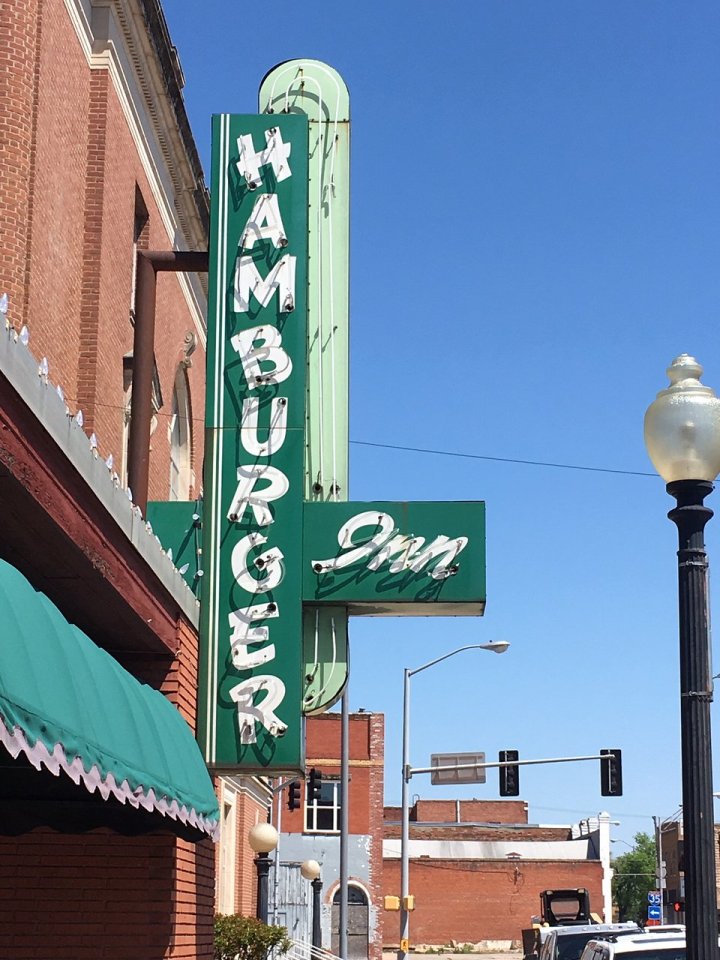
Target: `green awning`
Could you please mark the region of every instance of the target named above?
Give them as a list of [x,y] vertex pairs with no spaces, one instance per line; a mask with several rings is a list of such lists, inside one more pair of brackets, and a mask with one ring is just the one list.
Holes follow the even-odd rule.
[[18,570],[0,559],[0,740],[14,759],[24,755],[36,770],[46,769],[57,776],[65,773],[74,783],[112,803],[113,799],[142,810],[163,815],[187,828],[216,838],[220,816],[212,782],[190,728],[176,708],[159,692],[139,682],[76,627],[67,622],[51,601],[35,589]]

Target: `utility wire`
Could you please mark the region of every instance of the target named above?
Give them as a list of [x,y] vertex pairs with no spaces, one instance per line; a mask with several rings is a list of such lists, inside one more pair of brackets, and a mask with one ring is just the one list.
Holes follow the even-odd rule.
[[[516,458],[502,457],[428,448],[421,448],[401,445],[359,440],[349,440],[350,445],[363,446],[405,452],[409,452],[448,457],[525,465],[610,474],[632,476],[657,477],[656,473],[649,471],[635,471],[591,466]],[[91,406],[99,408],[112,409],[122,412],[127,408],[123,405],[113,404],[95,400]],[[158,419],[163,418],[170,420],[173,414],[155,410],[153,414]],[[198,417],[189,417],[190,422],[204,424],[204,418]],[[76,404],[76,398],[68,395],[65,399]]]
[[351,444],[408,452],[412,452],[469,459],[547,467],[634,476],[657,477],[656,472],[636,471],[581,465],[514,458],[501,457],[425,448],[421,448],[356,440],[350,440]]

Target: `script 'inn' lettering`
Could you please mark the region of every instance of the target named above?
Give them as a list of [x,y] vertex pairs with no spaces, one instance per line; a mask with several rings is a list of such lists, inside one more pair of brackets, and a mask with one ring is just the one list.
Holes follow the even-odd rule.
[[[441,534],[425,546],[425,537],[409,537],[400,533],[392,516],[386,513],[375,511],[363,511],[350,518],[341,526],[337,537],[339,545],[344,552],[333,558],[311,561],[313,569],[317,575],[345,568],[366,560],[367,569],[377,571],[386,563],[390,573],[400,573],[404,570],[419,574],[424,568],[433,579],[442,580],[454,575],[459,570],[455,560],[468,543],[468,538],[463,536],[451,538]],[[366,542],[357,544],[353,537],[364,528],[370,528],[372,535]]]
[[[237,594],[248,602],[228,614],[231,666],[240,673],[265,668],[241,680],[228,691],[236,707],[240,744],[256,744],[258,725],[274,737],[281,737],[288,728],[276,713],[285,698],[285,683],[267,668],[277,656],[269,625],[258,623],[282,617],[281,604],[271,598],[285,576],[284,552],[271,533],[275,515],[269,504],[281,501],[291,489],[288,474],[274,461],[287,440],[290,396],[278,394],[275,388],[291,379],[294,368],[277,325],[277,314],[291,314],[296,303],[295,288],[296,257],[285,253],[263,277],[251,252],[259,242],[281,250],[290,243],[276,193],[258,192],[240,239],[234,277],[234,312],[241,315],[266,312],[270,318],[238,332],[230,341],[240,360],[243,382],[239,448],[249,461],[237,464],[237,486],[227,506],[227,519],[233,524],[248,524],[252,528],[233,547],[230,561]],[[251,192],[263,190],[263,168],[271,167],[277,184],[292,176],[290,161],[291,144],[284,143],[278,127],[265,130],[266,146],[257,152],[251,134],[239,136],[237,170]],[[262,411],[269,411],[268,422],[260,424]]]

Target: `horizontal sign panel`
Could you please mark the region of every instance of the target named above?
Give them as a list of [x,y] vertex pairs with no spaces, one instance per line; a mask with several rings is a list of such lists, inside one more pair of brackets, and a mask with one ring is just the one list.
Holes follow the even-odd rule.
[[486,783],[486,770],[484,766],[475,766],[485,764],[485,753],[456,753],[454,754],[431,754],[431,767],[436,768],[431,773],[431,784],[436,785]]
[[303,598],[306,603],[343,603],[355,615],[477,615],[483,612],[485,603],[485,506],[482,502],[327,502],[304,504]]

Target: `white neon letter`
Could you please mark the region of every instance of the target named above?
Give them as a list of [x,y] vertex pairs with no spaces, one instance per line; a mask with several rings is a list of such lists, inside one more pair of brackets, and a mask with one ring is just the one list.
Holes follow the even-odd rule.
[[271,240],[276,248],[287,247],[288,241],[279,207],[277,195],[273,194],[261,194],[255,201],[252,212],[246,224],[240,243],[240,249],[252,249],[258,240]]
[[289,313],[294,309],[295,299],[295,289],[296,257],[286,254],[276,263],[265,278],[262,278],[251,255],[239,256],[236,265],[234,287],[234,311],[240,313],[247,313],[250,308],[250,299],[251,293],[262,307],[267,307],[271,298],[277,291],[279,294],[280,312]]
[[250,397],[243,401],[240,436],[242,445],[247,452],[255,456],[273,456],[283,445],[287,430],[288,402],[286,397],[273,398],[270,407],[270,423],[267,440],[261,443],[258,437],[258,417],[261,400],[257,397]]
[[[267,324],[262,326],[249,328],[231,337],[231,343],[241,359],[244,374],[249,387],[253,388],[266,383],[277,384],[287,379],[292,371],[292,363],[288,354],[281,348],[282,338],[278,330],[271,325]],[[260,364],[264,361],[272,363],[274,368],[267,372],[262,372]],[[255,347],[255,341],[260,341],[262,345]]]
[[411,559],[424,544],[425,539],[421,537],[408,537],[402,534],[398,534],[387,541],[367,564],[368,569],[376,570],[393,557],[397,557],[390,567],[390,572],[397,572],[409,568]]
[[[273,522],[274,518],[268,504],[284,496],[289,491],[289,481],[282,471],[268,464],[238,465],[237,472],[238,485],[227,516],[233,522],[241,521],[248,505],[252,508],[257,526],[265,526]],[[268,486],[253,496],[254,489],[259,480],[268,480]]]
[[260,579],[255,579],[251,574],[248,568],[248,557],[251,550],[266,543],[267,538],[258,533],[252,533],[239,540],[233,549],[231,557],[231,567],[234,578],[238,585],[249,593],[254,594],[272,590],[280,584],[284,576],[284,567],[282,562],[284,555],[278,548],[274,547],[259,555],[253,562],[256,569],[265,571],[265,576]]
[[266,141],[266,147],[260,152],[255,151],[252,135],[248,134],[242,135],[237,140],[239,155],[237,166],[239,172],[245,179],[251,189],[256,188],[262,181],[260,167],[268,164],[272,165],[276,180],[281,181],[291,176],[291,172],[288,160],[291,150],[291,144],[285,144],[282,139],[281,131],[276,127],[272,127],[264,132]]
[[[464,549],[468,542],[468,537],[460,537],[451,539],[446,536],[440,535],[422,550],[416,553],[409,564],[410,569],[414,572],[419,572],[437,557],[442,558],[429,573],[433,579],[445,579],[457,572],[451,565],[459,553]],[[395,573],[396,563],[389,568]]]
[[267,642],[269,637],[269,628],[265,626],[252,626],[253,621],[279,617],[279,611],[277,605],[273,603],[265,603],[231,611],[227,618],[232,631],[230,637],[232,662],[234,667],[239,670],[252,669],[270,661],[275,658],[275,648],[273,644],[263,649],[250,653],[247,648],[251,644]]
[[[371,555],[381,548],[384,544],[395,532],[394,520],[390,515],[373,511],[366,511],[349,519],[340,529],[338,533],[338,541],[341,548],[353,547],[339,557],[311,561],[313,568],[319,573],[346,567]],[[355,548],[351,537],[360,529],[367,526],[381,529],[366,543]]]
[[[244,744],[252,744],[256,742],[256,723],[260,723],[272,737],[280,737],[287,731],[287,725],[277,717],[274,711],[282,703],[285,693],[285,685],[278,677],[267,675],[259,675],[248,679],[232,688],[228,693],[237,706],[240,742]],[[265,691],[265,697],[259,705],[253,701],[259,691]]]

